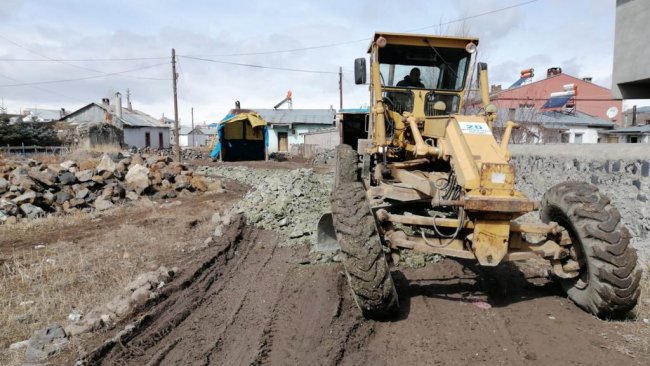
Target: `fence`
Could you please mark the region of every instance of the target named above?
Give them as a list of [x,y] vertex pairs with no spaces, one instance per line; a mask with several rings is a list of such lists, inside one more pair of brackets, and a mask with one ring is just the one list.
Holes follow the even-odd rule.
[[35,145],[29,146],[25,146],[24,144],[20,146],[12,146],[0,147],[0,153],[5,154],[24,154],[50,153],[54,154],[63,152],[68,151],[69,147],[59,146],[39,146]]

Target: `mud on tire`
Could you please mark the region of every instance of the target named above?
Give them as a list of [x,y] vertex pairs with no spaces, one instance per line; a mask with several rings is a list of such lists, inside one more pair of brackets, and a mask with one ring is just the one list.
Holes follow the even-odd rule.
[[358,165],[357,167],[358,157],[357,152],[349,145],[341,144],[336,147],[335,155],[336,159],[334,189],[335,189],[344,183],[348,183],[358,181]]
[[356,303],[364,317],[373,319],[385,317],[398,308],[398,300],[395,288],[376,227],[373,215],[366,200],[366,192],[361,182],[343,183],[332,192],[331,203],[335,227],[339,243],[344,254],[343,262],[347,278]]
[[558,279],[570,299],[580,307],[602,318],[621,317],[636,305],[640,291],[639,282],[641,278],[641,272],[637,265],[637,257],[635,249],[629,245],[631,236],[628,230],[621,222],[621,216],[617,209],[610,204],[610,200],[593,185],[583,182],[568,181],[557,185],[547,191],[542,200],[540,216],[545,223],[555,221],[569,232],[581,265],[580,275],[573,279]]

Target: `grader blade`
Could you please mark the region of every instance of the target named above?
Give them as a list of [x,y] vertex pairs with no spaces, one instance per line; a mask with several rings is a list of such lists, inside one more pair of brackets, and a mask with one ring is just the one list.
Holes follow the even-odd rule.
[[320,252],[334,252],[341,249],[338,243],[333,223],[332,213],[327,213],[322,215],[318,222],[317,231],[317,237],[316,250]]

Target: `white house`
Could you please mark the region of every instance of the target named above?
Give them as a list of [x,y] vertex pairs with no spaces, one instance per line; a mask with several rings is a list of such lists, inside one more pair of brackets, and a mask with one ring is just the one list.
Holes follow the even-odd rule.
[[135,147],[139,148],[148,147],[159,149],[170,148],[170,131],[168,126],[162,123],[157,119],[143,112],[133,109],[129,103],[128,108],[123,108],[121,104],[121,96],[117,92],[114,104],[111,104],[108,98],[104,98],[101,103],[91,103],[63,117],[60,121],[67,122],[73,125],[88,125],[107,124],[123,131],[123,139],[120,143],[129,147]]
[[336,111],[332,109],[254,109],[268,124],[268,153],[279,152],[289,152],[291,146],[297,144],[303,144],[305,134],[312,132],[335,127],[335,119]]

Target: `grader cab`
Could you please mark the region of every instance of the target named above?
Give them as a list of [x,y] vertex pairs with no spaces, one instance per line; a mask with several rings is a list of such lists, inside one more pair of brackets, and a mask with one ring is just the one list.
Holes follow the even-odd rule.
[[[327,223],[333,224],[332,232],[344,255],[344,266],[354,298],[363,315],[370,318],[385,317],[398,307],[397,294],[388,264],[398,262],[400,250],[405,249],[477,261],[481,266],[496,266],[505,261],[517,261],[540,257],[550,261],[553,276],[558,280],[573,302],[588,311],[601,317],[617,317],[635,307],[639,294],[640,271],[637,266],[636,251],[629,245],[630,234],[620,221],[620,214],[596,187],[587,183],[568,181],[551,188],[539,203],[530,199],[515,188],[515,168],[510,162],[508,143],[515,122],[507,121],[500,144],[495,139],[492,128],[497,108],[489,103],[487,64],[474,62],[479,39],[406,34],[376,33],[369,47],[369,84],[366,80],[367,66],[365,58],[355,60],[355,82],[370,85],[370,110],[366,118],[355,118],[341,127],[343,145],[337,146],[335,182],[331,198],[332,216],[323,218],[318,238],[326,238]],[[478,76],[481,100],[479,111],[472,115],[461,114],[473,76]],[[537,209],[543,223],[526,223],[514,221],[521,216]]]

